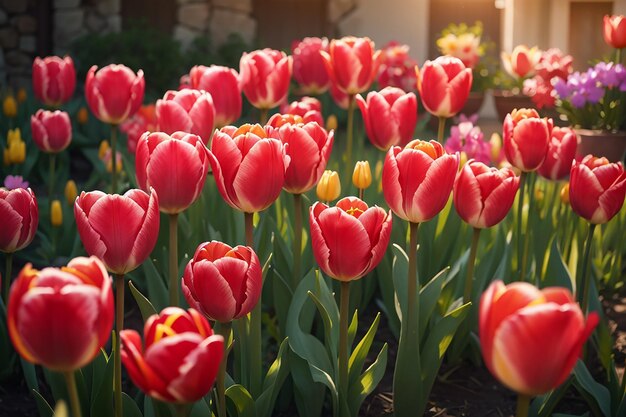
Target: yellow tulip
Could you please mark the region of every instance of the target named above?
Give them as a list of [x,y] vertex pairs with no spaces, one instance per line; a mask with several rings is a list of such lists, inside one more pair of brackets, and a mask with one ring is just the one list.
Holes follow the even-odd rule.
[[372,175],[369,163],[368,161],[358,161],[355,166],[353,173],[352,179],[353,183],[357,189],[364,190],[370,186],[372,182]]
[[569,182],[568,182],[564,184],[560,191],[560,198],[562,203],[564,204],[568,204],[570,203],[569,194]]
[[8,133],[7,134],[7,142],[9,146],[13,143],[16,142],[22,142],[21,133],[20,129],[18,128],[14,128],[16,129],[9,129]]
[[76,199],[77,195],[77,187],[75,181],[71,180],[69,180],[66,184],[64,191],[64,195],[65,195],[67,202],[70,206],[73,205]]
[[89,117],[87,109],[85,107],[81,107],[77,113],[77,120],[79,124],[84,125],[88,122]]
[[322,201],[329,202],[334,200],[338,198],[341,193],[341,186],[338,174],[336,171],[326,170],[323,174],[317,185],[316,191],[318,199]]
[[110,148],[109,143],[107,140],[103,140],[100,144],[99,146],[98,155],[100,159],[103,159]]
[[17,95],[17,101],[20,103],[22,103],[26,101],[27,99],[27,93],[26,91],[23,87],[19,89]]
[[[106,168],[108,173],[112,173],[113,169],[112,164],[111,151],[108,151],[108,152],[104,159],[106,164]],[[116,165],[116,172],[118,173],[122,172],[123,167],[123,163],[120,152],[117,152]]]
[[11,162],[15,164],[23,163],[25,159],[26,152],[25,148],[25,144],[22,140],[18,142],[14,142],[9,145],[9,158]]
[[338,124],[337,117],[334,115],[330,115],[326,120],[326,130],[333,130],[337,129]]
[[5,98],[3,102],[3,112],[6,117],[10,118],[14,118],[17,116],[17,112],[18,104],[14,96],[10,95],[6,97]]
[[57,227],[61,226],[63,223],[63,216],[61,204],[59,200],[53,200],[51,204],[50,214],[51,218],[51,222],[52,226]]

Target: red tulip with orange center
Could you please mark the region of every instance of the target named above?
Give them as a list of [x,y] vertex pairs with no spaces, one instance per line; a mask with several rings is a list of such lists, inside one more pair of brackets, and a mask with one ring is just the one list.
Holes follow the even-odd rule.
[[145,83],[142,69],[135,74],[130,68],[123,65],[111,64],[98,70],[96,66],[92,66],[87,74],[85,85],[85,93],[87,102],[92,112],[100,121],[115,125],[119,124],[136,113],[142,103],[144,95]]
[[368,38],[344,37],[340,39],[334,39],[330,42],[330,46],[328,52],[322,51],[320,52],[323,58],[329,77],[339,90],[349,95],[355,95],[363,92],[368,89],[378,73],[380,62],[380,51],[376,51],[374,43]]
[[432,61],[426,61],[421,69],[416,69],[417,77],[417,85],[421,100],[428,112],[437,117],[449,118],[458,113],[463,107],[469,95],[473,79],[471,68],[466,68],[462,61],[456,57],[446,56],[441,56]]
[[209,168],[208,152],[204,144],[199,136],[183,132],[175,132],[171,136],[161,132],[145,132],[138,142],[136,152],[136,174],[137,182],[144,191],[149,191],[152,186],[159,197],[159,207],[162,212],[173,214],[182,212],[197,199],[203,188]]
[[522,171],[527,172],[537,170],[541,165],[546,157],[553,127],[552,119],[541,118],[535,109],[516,109],[506,116],[503,126],[503,138],[505,154],[509,163]]
[[222,336],[214,334],[208,322],[200,313],[193,309],[186,310],[176,307],[167,307],[159,314],[152,315],[146,322],[144,328],[144,341],[142,346],[141,336],[135,330],[124,330],[120,333],[122,361],[133,383],[147,395],[162,401],[182,404],[196,402],[209,392],[216,378],[223,355],[224,347],[224,340]]
[[576,155],[576,151],[578,144],[578,138],[573,129],[569,128],[553,127],[548,146],[548,150],[544,161],[539,168],[538,172],[542,177],[553,180],[559,180],[563,179],[569,174],[572,163]]
[[[2,219],[2,227],[0,227],[0,252],[11,253],[17,251],[25,247],[31,243],[35,235],[37,229],[39,217],[37,200],[33,192],[30,188],[26,189],[18,188],[10,190],[0,187],[0,219]],[[11,279],[6,276],[5,279]]]
[[471,160],[466,163],[458,174],[454,184],[453,197],[455,207],[460,217],[467,223],[475,228],[488,228],[502,221],[512,206],[519,187],[520,178],[509,168],[497,169],[476,161]]
[[389,242],[392,225],[392,214],[377,206],[370,207],[363,201],[355,197],[345,197],[337,202],[336,207],[330,207],[317,201],[310,209],[310,215],[311,241],[316,261],[324,273],[335,279],[342,281],[351,281],[361,278],[374,269],[381,262]]
[[189,74],[190,87],[199,90],[203,90],[209,93],[212,97],[215,110],[215,127],[220,128],[233,123],[241,116],[242,104],[241,88],[239,84],[239,74],[233,69],[228,67],[213,65],[208,67],[200,65],[192,68]]
[[324,126],[324,120],[322,114],[322,109],[320,101],[318,99],[311,97],[304,97],[297,101],[294,101],[289,104],[280,105],[280,113],[285,114],[296,115],[302,117],[304,124],[312,121],[317,122],[320,126]]
[[248,53],[244,52],[240,61],[240,85],[249,102],[256,108],[267,110],[275,107],[285,100],[288,94],[289,87],[292,71],[292,58],[282,52],[268,48],[262,50],[258,50]]
[[623,15],[613,15],[611,16],[605,15],[603,22],[603,33],[605,42],[612,47],[617,49],[626,48],[626,17]]
[[60,152],[66,148],[70,143],[72,139],[72,127],[69,115],[65,112],[57,110],[53,112],[40,109],[35,114],[31,116],[31,130],[33,140],[39,149],[45,152],[52,153]]
[[621,163],[611,163],[605,158],[598,158],[588,154],[581,162],[575,161],[571,167],[569,190],[569,199],[573,211],[593,224],[602,224],[607,222],[619,212],[623,204],[626,193],[626,173]]
[[306,37],[300,41],[295,41],[292,43],[293,67],[293,72],[294,78],[299,85],[302,94],[307,94],[318,95],[324,93],[328,88],[330,84],[330,79],[325,67],[324,61],[320,53],[322,51],[328,51],[329,45],[328,38]]
[[419,140],[413,140],[403,148],[398,146],[390,148],[386,156],[383,168],[382,179],[384,198],[391,209],[398,217],[413,223],[417,223],[430,220],[442,210],[446,204],[452,190],[459,165],[460,158],[458,153],[452,154],[447,154],[441,144],[435,141],[428,142]]
[[68,56],[63,58],[56,56],[49,56],[42,59],[38,57],[34,59],[32,67],[32,75],[33,91],[36,97],[47,106],[53,107],[57,107],[71,99],[75,90],[76,82],[76,74],[73,60]]
[[200,136],[205,144],[208,144],[213,132],[215,115],[215,110],[212,98],[210,94],[204,91],[189,89],[185,89],[180,91],[167,91],[162,99],[157,100],[156,107],[157,130],[169,134],[179,131],[190,133]]
[[109,276],[103,264],[95,257],[86,258],[80,257],[72,260],[65,268],[46,268],[40,271],[33,269],[29,263],[25,266],[12,286],[7,309],[7,320],[9,335],[18,353],[29,362],[42,365],[52,370],[62,372],[72,371],[88,364],[100,351],[109,338],[112,329],[114,313],[113,295]]
[[482,355],[489,370],[502,383],[518,393],[529,396],[541,395],[557,387],[567,379],[580,355],[583,345],[599,321],[598,315],[593,311],[586,320],[581,310],[569,290],[559,287],[553,287],[540,290],[528,283],[518,282],[505,286],[502,281],[496,281],[490,285],[481,298],[479,310],[479,330]]
[[159,230],[159,208],[157,195],[153,190],[149,195],[139,189],[128,190],[124,195],[112,194],[106,194],[100,191],[82,192],[75,202],[74,213],[79,234],[87,253],[102,260],[110,272],[121,275],[130,272],[136,268],[149,256],[157,241]]
[[260,212],[270,206],[278,197],[284,184],[286,172],[289,165],[290,158],[287,154],[285,147],[277,137],[276,129],[270,126],[264,128],[259,125],[246,124],[238,128],[229,126],[215,132],[211,145],[209,156],[211,166],[219,192],[227,203],[232,207],[246,213]]
[[200,244],[193,257],[186,266],[182,282],[183,293],[189,304],[211,319],[221,322],[229,322],[244,316],[251,312],[258,302],[261,293],[262,283],[262,273],[259,259],[252,248],[245,246],[232,247],[217,240]]
[[387,151],[391,146],[400,145],[405,145],[412,139],[417,121],[417,99],[414,93],[406,93],[401,89],[393,87],[387,87],[379,92],[369,92],[366,100],[359,94],[356,99],[362,114],[368,138],[373,145],[380,150]]

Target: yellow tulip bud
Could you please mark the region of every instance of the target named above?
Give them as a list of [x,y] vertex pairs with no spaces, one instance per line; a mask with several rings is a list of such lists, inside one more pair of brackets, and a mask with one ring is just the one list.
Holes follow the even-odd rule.
[[9,129],[8,133],[7,134],[7,141],[8,145],[10,145],[15,142],[22,142],[21,133],[21,132],[19,128],[14,128],[16,129]]
[[103,159],[110,148],[109,143],[107,140],[103,140],[100,144],[99,146],[98,155],[100,159]]
[[368,161],[358,161],[355,166],[352,178],[353,183],[355,187],[362,190],[367,189],[371,185],[372,181],[372,175],[369,163]]
[[5,98],[3,102],[3,112],[6,117],[11,118],[15,118],[17,115],[17,110],[18,104],[15,98],[11,95],[10,95],[6,97]]
[[73,205],[76,199],[77,195],[77,187],[75,181],[71,180],[69,180],[66,184],[64,191],[64,194],[69,205]]
[[89,116],[87,109],[85,107],[81,107],[77,113],[77,120],[79,124],[84,125],[88,122]]
[[[111,151],[107,151],[109,152],[105,155],[104,160],[106,164],[106,168],[108,173],[112,173],[113,169],[112,164]],[[119,152],[116,152],[117,156],[116,161],[116,172],[119,173],[122,171],[123,167],[123,163],[121,155]]]
[[25,143],[22,141],[15,141],[9,145],[9,158],[11,162],[15,164],[23,163],[25,159],[25,153],[26,155],[25,147]]
[[20,103],[22,103],[26,101],[27,99],[27,93],[26,91],[23,87],[19,89],[17,95],[17,101]]
[[569,192],[569,182],[568,182],[564,184],[560,191],[560,198],[562,203],[564,204],[568,204],[570,203]]
[[495,163],[499,162],[502,149],[502,140],[501,136],[497,133],[493,133],[490,138],[489,142],[491,146],[491,158],[494,163]]
[[465,151],[461,151],[460,154],[460,158],[459,171],[461,170],[468,160],[468,157],[466,152]]
[[329,202],[334,200],[338,198],[341,193],[341,186],[338,174],[336,171],[329,170],[325,170],[321,178],[318,183],[316,188],[317,196],[319,200]]
[[333,130],[337,129],[338,124],[337,117],[333,114],[334,115],[330,115],[326,120],[326,130]]
[[59,200],[53,200],[51,203],[51,207],[50,211],[51,221],[52,226],[57,227],[61,226],[63,223],[63,217],[61,204]]
[[3,152],[3,163],[6,167],[7,166],[11,164],[10,154],[9,149],[4,149]]

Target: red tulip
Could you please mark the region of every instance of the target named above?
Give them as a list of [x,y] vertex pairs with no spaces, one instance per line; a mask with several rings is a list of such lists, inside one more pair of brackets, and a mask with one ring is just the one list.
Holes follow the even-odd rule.
[[525,45],[517,45],[510,55],[504,52],[502,52],[501,56],[504,68],[507,73],[516,79],[525,79],[533,76],[535,72],[542,55],[542,51],[535,47],[530,48]]
[[239,128],[229,126],[215,132],[209,154],[211,166],[219,192],[227,203],[234,208],[247,213],[259,212],[270,206],[278,197],[284,184],[286,172],[290,159],[283,144],[276,138],[277,132],[270,125],[264,128],[259,125],[252,125],[246,124]]
[[541,395],[557,387],[567,379],[580,355],[583,345],[599,321],[597,313],[591,312],[586,321],[580,308],[567,289],[558,287],[547,288],[540,290],[528,283],[518,282],[506,286],[500,281],[494,281],[481,297],[479,313],[479,333],[483,357],[487,366],[493,375],[506,386],[521,394],[532,396]]
[[199,136],[182,132],[175,132],[170,136],[162,132],[145,132],[137,144],[136,157],[136,174],[137,182],[144,191],[149,191],[152,186],[159,196],[159,207],[162,212],[173,214],[182,212],[197,199],[203,188],[209,168],[208,151]]
[[316,261],[322,270],[331,277],[341,281],[350,281],[358,279],[364,276],[374,269],[381,261],[389,243],[392,225],[392,214],[377,206],[370,207],[363,201],[355,197],[345,197],[337,202],[336,207],[329,207],[317,201],[310,209],[311,242]]
[[215,110],[212,98],[208,92],[191,89],[185,89],[180,91],[175,91],[171,90],[166,92],[163,99],[157,100],[156,107],[157,129],[162,132],[169,134],[179,131],[190,133],[200,136],[205,144],[208,144],[214,129]]
[[245,246],[232,247],[220,242],[213,241],[200,244],[193,257],[186,266],[182,282],[183,293],[189,305],[195,308],[212,320],[223,322],[228,322],[246,315],[254,309],[261,295],[262,283],[262,273],[259,259],[252,248]]
[[66,148],[70,144],[72,137],[72,128],[69,116],[66,112],[57,110],[53,112],[40,109],[35,114],[31,116],[31,130],[33,140],[39,149],[45,152],[52,153],[60,152]]
[[349,95],[354,95],[366,91],[370,86],[377,74],[380,63],[380,51],[376,51],[374,43],[368,38],[344,37],[340,39],[333,39],[330,43],[329,52],[322,51],[320,52],[324,60],[329,77],[339,90]]
[[292,58],[279,51],[267,48],[243,54],[240,61],[240,85],[249,102],[255,107],[261,109],[270,109],[277,106],[286,99],[288,92],[292,70]]
[[11,289],[8,305],[7,320],[9,335],[18,353],[29,362],[42,365],[52,370],[61,372],[72,371],[88,364],[100,351],[109,338],[112,329],[114,314],[113,295],[109,276],[102,263],[95,257],[88,258],[81,257],[71,260],[66,268],[46,268],[40,271],[33,269],[29,263],[23,268]]
[[68,56],[61,58],[57,56],[50,56],[43,59],[38,57],[33,60],[32,73],[33,90],[36,97],[43,103],[48,106],[57,107],[71,99],[75,90],[76,82],[76,74],[73,60]]
[[204,90],[212,95],[215,110],[215,127],[220,128],[233,123],[241,116],[242,104],[241,89],[239,85],[239,75],[234,69],[215,65],[209,67],[203,66],[194,66],[189,73],[189,77],[190,87],[199,90]]
[[209,392],[215,380],[223,356],[224,340],[222,336],[214,334],[207,320],[194,309],[184,310],[177,307],[167,307],[159,314],[152,315],[146,322],[144,328],[144,340],[143,347],[140,335],[135,330],[124,330],[120,332],[122,361],[133,383],[148,395],[159,400],[176,403],[191,403],[200,399]]
[[623,15],[614,15],[612,16],[604,15],[604,22],[603,33],[605,42],[612,47],[617,49],[626,48],[626,17]]
[[623,204],[626,193],[626,175],[622,163],[611,163],[605,158],[597,158],[588,154],[581,162],[574,161],[570,173],[569,198],[573,211],[593,224],[602,224],[607,222],[619,212]]
[[435,116],[448,118],[453,116],[459,112],[463,107],[469,95],[473,78],[471,68],[466,68],[461,60],[455,57],[447,56],[441,56],[432,61],[426,61],[421,70],[417,69],[417,85],[423,105],[429,113]]
[[564,178],[569,174],[573,160],[574,160],[578,143],[578,138],[573,129],[567,128],[553,127],[545,160],[538,169],[538,173],[545,178],[553,180],[560,180]]
[[31,189],[18,188],[10,190],[4,188],[0,188],[0,217],[2,224],[0,228],[0,251],[10,253],[17,251],[25,247],[31,243],[37,229],[39,217],[36,197]]
[[144,96],[145,82],[142,69],[135,74],[131,69],[123,65],[111,64],[97,71],[97,66],[92,66],[87,74],[85,89],[86,100],[93,114],[103,122],[111,124],[118,124],[135,114],[141,105]]
[[305,124],[312,121],[317,122],[320,126],[324,126],[324,120],[322,114],[321,102],[317,99],[312,97],[303,97],[298,101],[294,101],[289,104],[280,105],[280,113],[301,116]]
[[74,212],[79,234],[87,253],[102,260],[111,273],[120,274],[128,273],[138,267],[149,255],[157,242],[159,227],[159,214],[158,199],[156,193],[152,191],[149,195],[139,189],[128,190],[124,195],[112,194],[106,194],[100,191],[84,192],[75,200]]
[[417,62],[409,56],[409,46],[393,41],[387,44],[383,49],[381,55],[381,63],[377,81],[380,88],[384,88],[388,86],[397,87],[407,92],[414,91],[417,85],[416,70]]
[[401,89],[393,87],[387,87],[379,92],[370,92],[367,96],[367,102],[360,94],[356,98],[362,114],[368,138],[373,145],[379,149],[385,151],[391,147],[400,144],[404,145],[411,141],[417,121],[417,99],[414,93],[406,93]]
[[330,84],[330,80],[322,57],[320,51],[328,51],[328,42],[327,38],[307,37],[299,41],[292,42],[293,68],[293,72],[294,78],[299,85],[302,94],[318,95],[324,93],[328,88]]
[[512,206],[519,186],[520,178],[516,176],[512,170],[506,167],[501,169],[491,168],[480,162],[471,160],[466,163],[458,174],[454,184],[453,195],[454,204],[459,215],[465,222],[475,228],[485,228],[490,227],[502,221]]
[[517,109],[506,116],[503,126],[503,138],[505,154],[509,163],[522,171],[527,172],[536,170],[543,162],[546,156],[553,126],[552,119],[541,119],[535,109]]
[[460,158],[458,153],[448,155],[437,141],[428,141],[414,140],[402,148],[398,146],[390,148],[386,156],[383,168],[382,180],[384,197],[392,211],[402,219],[415,223],[424,222],[431,219],[443,209],[447,202],[451,193],[459,165]]
[[156,131],[156,126],[157,122],[156,117],[156,107],[153,103],[149,105],[142,105],[136,114],[124,122],[120,126],[120,130],[127,135],[127,148],[130,154],[135,154],[137,145],[137,143],[143,134],[147,131]]
[[332,98],[336,105],[343,110],[347,110],[349,106],[350,99],[349,95],[339,89],[335,83],[331,83],[329,91]]

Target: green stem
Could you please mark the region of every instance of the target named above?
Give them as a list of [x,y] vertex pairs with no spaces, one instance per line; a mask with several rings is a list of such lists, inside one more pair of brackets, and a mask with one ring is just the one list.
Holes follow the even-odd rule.
[[10,288],[12,276],[12,272],[13,252],[5,253],[6,272],[3,281],[3,300],[6,308],[8,304],[8,299]]
[[363,200],[364,194],[364,189],[360,188],[358,189],[359,193],[359,199],[362,200]]
[[590,280],[589,275],[590,257],[593,235],[596,225],[591,223],[590,223],[586,240],[585,245],[582,268],[582,274],[581,285],[583,289],[582,295],[582,299],[579,299],[582,309],[583,314],[586,314],[588,309],[589,300]]
[[226,408],[225,385],[225,380],[229,349],[229,345],[231,334],[232,322],[219,322],[219,332],[224,338],[224,355],[219,369],[217,381],[218,407],[218,417],[227,417]]
[[188,417],[190,414],[192,409],[191,404],[185,403],[177,403],[173,405],[176,411],[176,417]]
[[622,53],[622,49],[620,48],[616,48],[616,63],[621,63],[622,59],[621,57]]
[[179,306],[179,293],[178,289],[180,285],[178,278],[178,213],[169,214],[169,302],[170,306]]
[[[351,173],[350,169],[352,166],[352,157],[353,135],[354,116],[355,104],[355,95],[349,95],[348,111],[347,128],[347,136],[346,159],[346,172]],[[349,182],[346,182],[347,185]]]
[[56,153],[50,153],[49,168],[49,177],[50,175],[49,182],[48,196],[50,200],[50,202],[53,198],[54,189],[55,181],[55,173],[56,157]]
[[439,117],[438,120],[438,142],[442,144],[443,144],[444,138],[445,129],[446,119],[445,117]]
[[253,219],[254,213],[244,213],[245,236],[245,240],[246,246],[249,246],[250,248],[254,248],[253,233],[254,227],[253,223]]
[[536,176],[531,173],[528,184],[529,203],[527,219],[526,228],[524,235],[524,240],[522,260],[521,267],[520,280],[525,282],[526,274],[526,270],[528,261],[529,247],[530,239],[529,238],[531,230],[531,219],[533,214],[534,204],[534,192],[536,180]]
[[264,109],[259,109],[259,113],[260,113],[259,117],[259,121],[262,126],[263,126],[267,123],[268,119],[268,115],[269,109],[262,108]]
[[[260,296],[257,304],[250,314],[249,332],[248,335],[250,362],[249,360],[250,391],[254,398],[258,398],[261,393],[262,385],[262,343],[261,328],[262,304]],[[247,246],[254,248],[253,233],[253,213],[244,213],[244,218],[246,242]]]
[[294,202],[294,238],[292,248],[294,262],[292,288],[294,292],[300,282],[301,276],[302,241],[302,194],[293,194]]
[[114,364],[115,375],[114,388],[115,402],[115,417],[123,417],[122,404],[122,374],[121,351],[120,333],[123,329],[124,323],[124,292],[125,288],[124,277],[123,275],[114,274],[115,281],[116,299],[116,313],[115,344],[116,342]]
[[475,265],[475,261],[480,234],[482,229],[478,228],[474,228],[473,233],[470,253],[468,262],[467,266],[467,270],[464,293],[463,302],[467,303],[471,301],[472,292],[473,276],[474,269]]
[[520,274],[520,280],[524,280],[521,276],[521,270],[523,251],[522,227],[523,219],[523,215],[524,195],[526,182],[527,172],[522,172],[520,176],[519,196],[518,201],[518,208],[517,213],[518,217],[517,222],[517,240],[518,262],[518,270]]
[[528,415],[531,397],[527,395],[522,394],[518,394],[517,406],[516,411],[516,417],[527,417]]
[[117,138],[117,129],[115,124],[111,124],[111,150],[112,176],[111,180],[112,192],[113,194],[117,193],[117,160],[116,156]]
[[233,346],[235,358],[233,364],[233,371],[235,376],[245,385],[249,385],[248,362],[247,348],[248,344],[247,341],[249,321],[247,315],[236,320],[235,324],[236,328],[236,335],[234,335],[236,342]]
[[343,404],[348,404],[348,400],[347,396],[349,391],[348,382],[348,340],[347,342],[348,330],[349,300],[350,281],[341,281],[340,302],[340,328],[339,351],[338,365],[339,373],[339,392],[340,400],[339,402],[340,416],[345,417],[350,417],[348,416],[343,416],[341,412],[347,409]]
[[68,371],[63,373],[67,387],[68,392],[69,396],[70,405],[72,412],[73,417],[81,417],[82,414],[78,394],[74,372],[75,371]]

